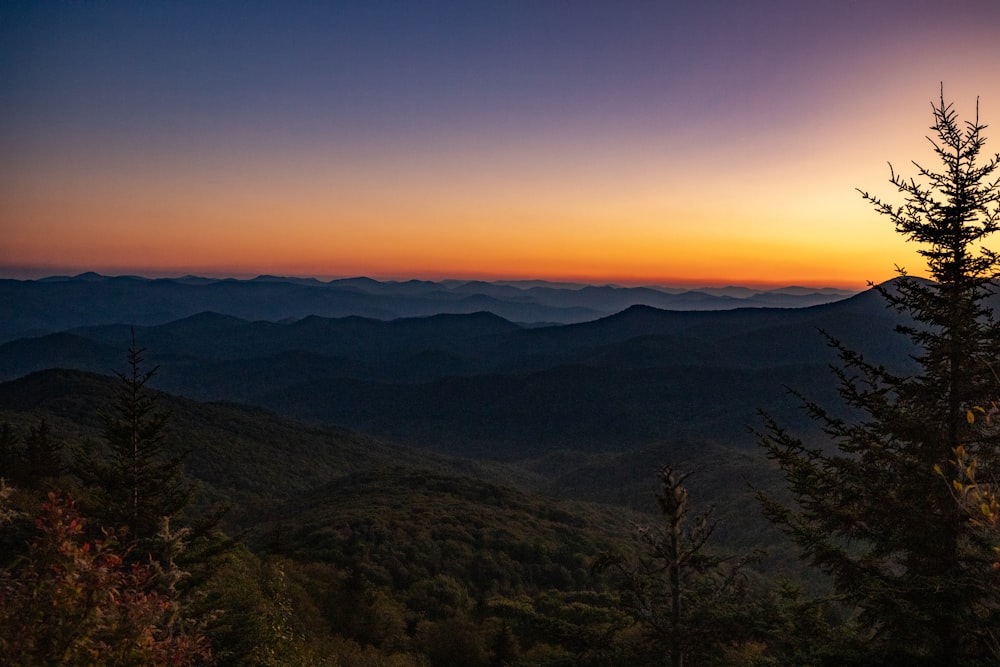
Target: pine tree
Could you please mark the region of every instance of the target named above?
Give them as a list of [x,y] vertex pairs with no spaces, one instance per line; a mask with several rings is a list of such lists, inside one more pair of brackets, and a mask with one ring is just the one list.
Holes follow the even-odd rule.
[[104,427],[103,436],[107,449],[107,457],[96,456],[93,452],[78,452],[76,468],[80,476],[93,487],[98,501],[93,511],[103,524],[114,527],[126,527],[132,539],[143,541],[155,540],[163,521],[177,518],[192,500],[193,488],[183,477],[183,455],[168,457],[165,447],[165,431],[168,415],[157,407],[156,396],[146,387],[158,369],[143,370],[144,350],[136,347],[134,340],[128,351],[128,371],[116,373],[120,382],[114,410],[103,414]]
[[626,603],[630,612],[643,626],[654,643],[669,652],[669,666],[680,667],[685,663],[698,664],[724,646],[736,646],[749,635],[739,610],[747,603],[741,572],[751,557],[733,558],[712,553],[706,546],[716,527],[711,508],[692,518],[689,514],[689,497],[685,482],[691,474],[679,474],[669,467],[658,470],[660,489],[656,496],[663,521],[658,527],[635,526],[640,549],[631,555],[610,552],[602,555],[593,566],[598,571],[613,569],[622,575]]
[[999,435],[970,426],[966,412],[997,397],[998,382],[993,363],[1000,340],[988,300],[996,284],[998,257],[980,244],[996,230],[1000,221],[1000,189],[993,175],[1000,163],[1000,154],[982,160],[985,125],[976,120],[960,124],[952,105],[944,102],[943,90],[939,103],[932,105],[934,139],[929,139],[943,168],[937,172],[914,163],[919,177],[906,179],[891,169],[890,181],[902,195],[903,203],[895,206],[865,192],[860,194],[908,240],[920,244],[919,252],[927,261],[927,280],[910,276],[902,268],[894,281],[878,288],[889,305],[905,316],[897,331],[912,340],[917,370],[911,376],[892,372],[829,338],[842,360],[836,372],[845,404],[862,416],[856,421],[840,417],[812,402],[805,405],[831,440],[831,448],[808,445],[768,418],[759,441],[782,470],[793,499],[791,507],[761,495],[765,513],[790,535],[807,561],[831,575],[836,594],[857,611],[858,626],[866,635],[866,664],[974,665],[985,654],[988,641],[980,628],[996,626],[997,594],[987,582],[989,557],[937,469],[954,469],[955,450],[969,452],[985,470],[996,471],[1000,458]]

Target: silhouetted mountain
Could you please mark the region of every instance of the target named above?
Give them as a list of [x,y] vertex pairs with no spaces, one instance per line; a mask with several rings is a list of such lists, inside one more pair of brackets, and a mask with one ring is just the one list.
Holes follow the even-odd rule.
[[0,303],[4,304],[5,316],[0,322],[0,343],[31,335],[53,333],[77,327],[121,323],[146,326],[165,323],[209,310],[249,320],[283,321],[315,315],[325,317],[357,316],[387,320],[403,317],[424,317],[442,313],[465,314],[484,310],[516,323],[569,323],[590,321],[638,304],[670,309],[713,309],[752,306],[798,307],[841,299],[850,294],[844,291],[818,290],[808,292],[746,291],[737,298],[730,294],[688,291],[674,293],[652,288],[599,287],[538,281],[493,283],[478,281],[378,281],[367,278],[352,278],[323,282],[313,279],[260,276],[252,280],[214,279],[191,276],[175,279],[150,279],[133,276],[110,277],[88,272],[75,277],[59,276],[34,281],[0,280]]
[[[160,325],[133,328],[150,362],[162,366],[155,382],[161,389],[201,400],[240,401],[314,423],[334,424],[452,453],[510,459],[535,458],[557,449],[620,451],[680,437],[703,437],[744,448],[751,442],[745,426],[756,423],[758,408],[781,415],[786,424],[806,424],[785,387],[794,387],[810,397],[835,403],[833,378],[827,367],[836,357],[819,331],[824,330],[892,368],[908,368],[909,342],[892,332],[898,318],[873,290],[845,300],[807,308],[672,311],[636,305],[614,315],[585,323],[526,328],[487,312],[385,320],[358,317],[330,318],[312,316],[287,322],[253,321],[215,313],[202,313]],[[0,346],[0,371],[6,379],[54,365],[109,372],[125,354],[133,327],[120,325],[77,328],[66,334],[19,340]]]
[[69,368],[100,373],[107,373],[122,362],[121,349],[119,345],[108,345],[93,339],[67,332],[63,332],[32,338],[23,338],[0,345],[0,381],[19,377],[38,370],[53,368]]

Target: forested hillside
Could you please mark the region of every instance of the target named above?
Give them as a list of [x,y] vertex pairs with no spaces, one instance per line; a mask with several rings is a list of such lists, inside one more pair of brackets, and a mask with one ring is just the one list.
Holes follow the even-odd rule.
[[[613,458],[568,454],[522,466],[451,458],[387,443],[346,430],[306,426],[258,409],[151,394],[156,409],[167,413],[165,458],[183,455],[185,477],[196,482],[196,494],[176,525],[191,524],[225,506],[220,523],[189,545],[190,557],[178,555],[175,567],[194,576],[169,593],[195,626],[184,626],[206,641],[217,664],[441,665],[544,664],[647,664],[652,646],[633,627],[619,574],[593,569],[603,555],[635,550],[635,527],[656,525],[655,514],[626,509],[621,503],[636,502],[652,510],[656,467],[667,453],[724,464],[704,475],[706,492],[718,495],[753,463],[728,460],[722,448],[690,445]],[[8,567],[32,534],[26,521],[48,488],[60,487],[86,511],[92,490],[71,478],[78,452],[103,449],[105,418],[114,411],[120,379],[74,371],[51,369],[0,385],[3,467],[16,495],[5,497],[5,510],[13,513],[3,532]],[[712,650],[736,655],[776,632],[798,601],[768,597],[759,573],[738,590],[748,606],[729,612],[731,623],[761,604],[772,624]],[[759,520],[747,514],[744,506],[724,505],[720,544],[749,550],[759,543]],[[96,544],[93,531],[61,536],[62,550]],[[32,467],[40,449],[53,454],[47,470]],[[50,500],[48,507],[71,517],[73,510]],[[83,550],[73,565],[90,573]],[[147,650],[177,651],[176,646],[155,644]],[[7,589],[7,599],[17,608],[17,589]],[[597,504],[570,499],[590,495],[604,502]],[[193,665],[208,655],[196,650]]]

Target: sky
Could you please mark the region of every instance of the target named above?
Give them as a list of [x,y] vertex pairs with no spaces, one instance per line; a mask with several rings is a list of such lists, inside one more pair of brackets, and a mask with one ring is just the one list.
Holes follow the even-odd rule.
[[[544,279],[630,284],[863,286],[891,278],[897,265],[919,274],[922,265],[912,246],[862,200],[857,188],[897,202],[888,167],[916,175],[911,160],[935,167],[927,137],[940,87],[963,119],[979,118],[1000,128],[1000,4],[992,0],[686,0],[558,0],[297,2],[151,0],[147,2],[8,0],[0,3],[0,277],[30,278],[95,270],[104,274],[251,276],[266,274],[322,277]],[[1000,135],[986,149],[1000,151]]]

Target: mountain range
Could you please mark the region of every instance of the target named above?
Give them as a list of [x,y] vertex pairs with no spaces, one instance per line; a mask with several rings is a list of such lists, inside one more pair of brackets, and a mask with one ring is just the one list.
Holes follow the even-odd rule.
[[[195,496],[175,525],[217,516],[218,557],[202,577],[226,614],[216,642],[239,665],[257,653],[257,629],[280,618],[317,643],[316,655],[338,655],[349,641],[377,664],[398,646],[431,651],[454,635],[477,651],[400,664],[509,664],[503,656],[523,650],[524,664],[579,664],[584,652],[595,657],[585,664],[655,664],[663,651],[646,652],[629,607],[631,578],[667,548],[671,497],[692,498],[686,516],[713,535],[705,553],[748,565],[738,576],[748,587],[728,628],[753,626],[764,613],[767,640],[781,644],[791,616],[820,617],[814,602],[802,603],[791,585],[824,597],[829,581],[803,564],[788,537],[761,512],[760,498],[788,498],[788,479],[756,442],[769,417],[811,449],[830,447],[830,436],[811,418],[819,411],[852,424],[864,418],[840,399],[836,367],[842,354],[901,375],[921,371],[907,327],[920,326],[889,306],[892,282],[852,295],[782,292],[782,298],[825,301],[797,307],[765,307],[750,294],[697,296],[710,310],[640,303],[650,291],[541,284],[380,283],[354,278],[349,289],[307,280],[264,278],[242,282],[195,278],[163,281],[88,275],[0,284],[6,339],[0,339],[0,479],[10,473],[19,502],[36,502],[55,485],[100,511],[103,490],[87,485],[114,432],[105,415],[134,416],[136,406],[154,406],[167,414],[163,456],[181,462]],[[136,358],[151,391],[136,398],[126,384]],[[666,466],[683,474],[683,488],[671,492],[660,483]],[[27,542],[22,535],[7,531],[2,551]],[[801,644],[812,652],[817,634],[810,621]],[[637,559],[612,572],[600,566],[630,555]],[[582,321],[557,322],[558,315],[587,313]],[[523,296],[540,292],[554,299],[548,303]]]
[[[781,489],[777,473],[753,445],[762,410],[806,438],[822,437],[790,390],[837,410],[837,387],[828,367],[838,359],[823,331],[882,364],[904,372],[912,365],[908,340],[892,331],[901,320],[875,289],[834,299],[834,292],[782,295],[827,301],[802,307],[752,307],[682,310],[635,304],[582,322],[542,324],[556,309],[565,314],[583,286],[527,283],[496,288],[566,294],[569,300],[550,302],[544,319],[517,322],[491,310],[392,317],[387,309],[374,318],[364,307],[393,301],[400,310],[432,309],[427,293],[460,287],[446,283],[350,281],[384,293],[354,292],[359,309],[336,317],[308,312],[310,300],[340,292],[326,283],[278,279],[227,281],[191,278],[167,281],[85,275],[74,278],[4,283],[7,340],[0,344],[0,418],[24,433],[42,418],[70,445],[100,438],[100,414],[113,395],[116,371],[124,370],[130,344],[143,348],[146,368],[158,368],[151,382],[171,416],[171,444],[188,452],[187,470],[202,486],[201,502],[233,505],[227,520],[234,530],[250,530],[259,546],[289,526],[302,527],[303,501],[322,513],[349,512],[351,525],[369,520],[367,509],[396,497],[400,517],[411,493],[437,505],[460,496],[464,514],[479,515],[525,503],[533,516],[557,518],[552,529],[561,534],[564,522],[609,525],[624,511],[655,512],[655,471],[666,463],[696,473],[693,489],[698,498],[717,507],[721,543],[743,549],[767,543],[779,568],[793,567],[781,539],[758,513],[750,488]],[[286,536],[308,551],[327,538],[322,518],[314,526]],[[702,305],[714,299],[752,299],[745,295],[708,295]],[[596,289],[605,294],[641,295],[623,288]],[[552,502],[591,503],[556,509]]]
[[[258,407],[313,424],[334,425],[453,455],[517,461],[542,460],[558,451],[621,452],[681,439],[711,441],[746,449],[754,441],[747,428],[759,422],[760,409],[803,427],[809,425],[788,387],[818,400],[836,402],[836,388],[828,367],[836,358],[821,330],[892,367],[907,368],[909,344],[892,330],[900,319],[873,290],[819,305],[797,308],[739,308],[724,310],[668,310],[636,304],[610,315],[580,323],[547,325],[517,323],[490,311],[385,319],[361,315],[287,317],[299,294],[341,294],[327,283],[265,279],[246,281],[111,279],[94,275],[17,284],[23,300],[35,289],[51,289],[47,308],[33,304],[37,328],[55,332],[17,338],[0,345],[0,380],[12,380],[38,370],[59,367],[104,373],[120,368],[132,336],[160,369],[155,382],[158,389],[201,401],[225,401]],[[156,324],[145,324],[135,315],[195,310],[229,292],[229,311],[256,312],[255,319],[207,311]],[[370,289],[395,290],[397,303],[422,304],[448,286],[410,282]],[[82,318],[88,302],[90,319],[114,322],[56,330],[60,319]],[[373,292],[352,292],[364,304]],[[544,289],[577,291],[565,286]]]
[[539,281],[381,281],[360,277],[323,282],[313,279],[261,276],[248,280],[195,277],[152,279],[133,276],[112,277],[89,273],[76,276],[55,276],[38,280],[0,280],[0,304],[5,315],[0,321],[0,342],[84,326],[126,322],[136,325],[160,324],[208,311],[251,320],[279,321],[310,316],[333,317],[358,316],[384,320],[406,317],[424,317],[443,313],[462,314],[488,311],[513,322],[563,324],[590,321],[638,305],[677,310],[709,310],[748,307],[802,307],[841,299],[853,293],[844,290],[792,287],[768,290],[735,287],[689,290],[654,287],[599,286]]

